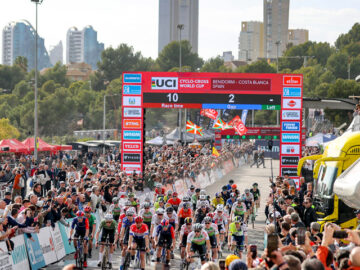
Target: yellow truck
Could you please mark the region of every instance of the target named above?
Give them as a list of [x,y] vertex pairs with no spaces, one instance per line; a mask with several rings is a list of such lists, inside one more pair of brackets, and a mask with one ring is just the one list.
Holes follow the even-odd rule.
[[354,213],[354,209],[345,204],[334,192],[334,184],[338,177],[360,157],[360,131],[348,130],[343,135],[328,143],[322,155],[318,155],[303,157],[299,162],[297,170],[299,176],[300,176],[302,166],[306,160],[313,160],[314,162],[313,172],[314,180],[313,197],[315,209],[319,218],[319,222],[323,230],[324,223],[328,222],[332,222],[337,224],[344,228],[356,228],[357,224],[357,220]]

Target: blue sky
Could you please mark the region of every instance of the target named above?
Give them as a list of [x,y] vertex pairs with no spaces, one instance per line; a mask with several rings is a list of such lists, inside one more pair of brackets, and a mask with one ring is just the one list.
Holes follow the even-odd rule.
[[[122,42],[133,46],[136,50],[141,51],[144,56],[156,58],[158,42],[158,0],[45,0],[39,8],[39,33],[44,39],[47,48],[63,40],[64,50],[66,46],[66,30],[73,26],[80,28],[91,24],[98,33],[98,38],[107,47],[111,46],[115,47]],[[199,29],[199,55],[205,59],[219,55],[224,51],[232,51],[237,58],[238,38],[242,21],[255,20],[263,20],[263,0],[200,0]],[[290,11],[289,28],[304,28],[310,30],[309,40],[334,43],[339,34],[347,32],[353,24],[360,20],[360,0],[290,0]],[[0,25],[1,29],[10,21],[25,19],[34,24],[35,18],[35,6],[28,0],[0,0],[1,7],[0,12]]]

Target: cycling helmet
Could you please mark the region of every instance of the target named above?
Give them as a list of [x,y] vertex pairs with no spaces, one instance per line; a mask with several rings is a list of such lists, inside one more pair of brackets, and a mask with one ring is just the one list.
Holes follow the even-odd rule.
[[200,203],[200,207],[202,208],[206,208],[208,206],[206,201],[204,201]]
[[207,217],[210,217],[212,220],[214,216],[214,213],[209,213],[208,212]]
[[84,217],[84,215],[85,215],[83,211],[77,211],[76,216],[79,217]]
[[229,183],[231,186],[234,182],[234,180],[232,179],[231,180],[230,178]]
[[224,210],[223,205],[218,205],[216,209],[217,212],[223,212]]
[[166,209],[166,213],[173,213],[174,210],[173,207],[167,207]]
[[161,223],[162,226],[168,226],[169,224],[169,220],[163,219]]
[[203,223],[212,223],[212,218],[208,216],[206,217],[205,217],[203,221],[205,222]]
[[184,223],[187,224],[192,224],[192,218],[191,217],[187,217],[186,219],[185,217]]
[[252,186],[255,187],[256,186],[257,188],[258,184],[258,183],[255,182],[255,184],[254,182]]
[[243,221],[241,216],[236,216],[234,220],[235,223],[242,223],[242,221]]
[[197,222],[194,226],[194,230],[197,231],[201,231],[203,227],[202,228],[202,224],[198,223]]
[[191,184],[190,189],[195,189],[195,187],[196,186],[192,185]]
[[144,208],[150,208],[151,206],[152,205],[148,202],[145,202],[144,204]]
[[206,200],[206,195],[200,195],[199,198],[201,200]]
[[128,209],[126,212],[126,216],[132,216],[136,213],[131,209]]
[[174,191],[173,196],[178,196],[178,194],[179,193],[175,192]]
[[158,202],[164,202],[164,198],[162,197],[158,197]]
[[166,203],[164,207],[166,209],[172,206],[170,203]]
[[137,216],[135,219],[135,223],[142,223],[143,222],[143,218],[141,216]]
[[132,206],[132,203],[130,201],[126,201],[125,204],[125,206]]
[[195,191],[197,193],[201,191],[200,188],[196,188]]
[[233,189],[237,189],[237,185],[236,184],[232,184],[231,187]]
[[151,202],[150,196],[149,198],[148,196],[145,198],[145,202]]
[[86,206],[84,209],[84,212],[92,212],[92,208],[90,206]]
[[112,200],[113,203],[116,204],[119,202],[119,198],[118,197],[114,197]]
[[242,202],[243,201],[242,198],[238,198],[237,201],[238,202]]
[[135,197],[135,194],[134,193],[130,193],[129,192],[128,197],[131,198]]
[[168,190],[167,193],[168,197],[169,196],[173,194],[172,190]]
[[113,215],[109,213],[107,214],[106,214],[104,218],[105,218],[106,222],[107,221],[113,220]]
[[190,197],[188,196],[184,196],[183,198],[183,202],[187,202],[190,201]]
[[215,195],[216,198],[220,198],[221,196],[221,195],[218,191]]
[[160,183],[156,183],[155,185],[157,188],[161,188],[162,186],[162,184]]
[[222,188],[223,191],[227,191],[228,189],[228,188],[225,184]]
[[250,193],[250,190],[249,189],[245,189],[244,192],[246,193]]
[[159,208],[156,210],[156,214],[164,214],[164,209],[163,208]]
[[206,195],[206,191],[204,190],[200,190],[200,195]]

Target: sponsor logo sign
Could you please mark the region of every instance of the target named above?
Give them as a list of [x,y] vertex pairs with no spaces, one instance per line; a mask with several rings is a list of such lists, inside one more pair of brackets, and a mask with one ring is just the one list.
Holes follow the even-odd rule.
[[283,110],[282,113],[282,119],[285,120],[300,120],[300,115],[301,117],[300,110]]
[[281,141],[285,143],[299,143],[300,141],[300,134],[298,133],[282,133],[281,137]]
[[125,73],[123,78],[123,82],[126,83],[141,83],[142,81],[142,74],[135,74]]
[[176,77],[152,77],[151,82],[151,89],[158,90],[177,90],[178,88],[178,78]]
[[123,158],[122,162],[132,162],[139,163],[141,160],[141,154],[139,153],[123,153]]
[[287,86],[301,86],[302,82],[302,78],[301,76],[291,75],[284,75],[283,78],[283,84]]
[[123,88],[123,94],[126,95],[141,95],[141,85],[124,85]]
[[300,131],[300,123],[298,122],[282,122],[282,130],[285,131]]
[[141,106],[141,97],[135,96],[123,96],[123,106]]
[[123,122],[123,128],[133,128],[138,129],[142,128],[141,119],[124,119]]
[[281,154],[287,155],[288,154],[300,154],[300,145],[292,145],[282,144],[281,147]]
[[137,172],[135,173],[140,173],[141,169],[141,165],[139,164],[122,164],[122,167],[124,171],[128,174],[130,174],[134,172],[135,171]]
[[123,108],[123,117],[134,118],[141,118],[142,116],[142,109],[140,108]]
[[296,88],[292,87],[284,87],[283,90],[283,97],[301,97],[301,89],[300,87]]
[[282,107],[286,109],[300,109],[301,107],[301,99],[285,99],[285,97],[282,101]]
[[125,142],[124,140],[123,145],[123,151],[126,152],[132,151],[136,152],[140,152],[142,151],[141,142]]
[[282,156],[281,159],[281,165],[298,165],[299,159],[299,157],[297,156]]
[[290,175],[288,176],[291,177],[297,176],[297,168],[295,167],[291,168],[287,167],[282,167],[281,169],[281,173],[283,177],[286,174]]
[[141,135],[142,131],[140,130],[123,130],[123,140],[141,140]]

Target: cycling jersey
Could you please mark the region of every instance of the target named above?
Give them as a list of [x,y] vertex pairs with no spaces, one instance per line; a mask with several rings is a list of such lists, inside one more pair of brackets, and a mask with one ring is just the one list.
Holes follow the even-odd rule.
[[196,204],[196,209],[199,209],[200,208],[202,204],[206,204],[206,207],[210,208],[210,204],[209,201],[205,200],[198,200]]
[[117,222],[114,220],[113,219],[110,225],[107,224],[105,220],[103,220],[100,224],[98,230],[99,231],[101,231],[103,229],[109,230],[113,230],[115,231],[117,226]]
[[172,216],[170,218],[167,213],[165,213],[164,218],[164,219],[168,220],[171,225],[175,228],[176,226],[174,225],[178,224],[178,220],[177,215],[173,210]]
[[173,206],[178,207],[180,205],[181,201],[181,199],[177,198],[170,198],[168,201],[168,203],[172,205]]
[[223,212],[220,216],[217,212],[213,217],[213,220],[216,225],[226,225],[228,223],[227,218],[224,214]]
[[192,225],[189,229],[188,226],[185,224],[184,223],[181,227],[180,234],[183,235],[188,235],[191,231],[192,233],[193,228]]
[[158,195],[165,195],[165,189],[163,188],[155,188],[155,194]]
[[221,198],[215,198],[212,200],[212,204],[216,209],[216,206],[220,204],[224,205],[224,199],[220,197]]
[[148,223],[151,224],[152,218],[154,214],[154,213],[150,208],[149,211],[146,211],[146,209],[141,209],[139,213],[139,217],[140,215],[143,219],[144,223]]
[[141,239],[145,238],[145,236],[149,234],[148,228],[146,224],[142,223],[142,224],[139,229],[136,224],[131,225],[130,228],[130,235],[134,237],[134,239]]
[[83,219],[80,223],[79,220],[76,218],[74,218],[72,222],[71,228],[73,229],[77,232],[85,233],[86,230],[89,229],[89,222],[87,218],[83,218]]
[[129,217],[125,217],[123,220],[122,224],[122,228],[128,229],[126,228],[128,228],[133,224],[135,223],[134,218],[131,222],[128,218]]
[[164,237],[166,238],[168,237],[172,239],[175,239],[175,231],[173,226],[169,225],[168,224],[166,231],[163,226],[161,224],[156,227],[156,236]]
[[212,223],[209,228],[205,227],[207,226],[205,225],[204,229],[207,233],[209,237],[215,236],[219,234],[218,229],[216,224]]
[[91,234],[93,227],[93,225],[96,224],[96,219],[91,213],[89,218],[87,218],[89,222],[89,231]]
[[113,216],[118,218],[121,214],[121,208],[118,203],[117,205],[113,204],[112,204],[110,207],[109,211],[112,212]]
[[193,231],[188,235],[187,239],[187,243],[189,243],[197,245],[204,245],[206,244],[206,240],[209,240],[209,237],[207,233],[203,228],[198,236],[197,237],[195,231]]
[[237,201],[237,203],[234,203],[232,207],[232,212],[233,212],[235,216],[243,216],[245,214],[246,210],[246,206],[242,201],[240,205]]
[[164,217],[162,216],[160,217],[156,214],[155,213],[152,217],[152,219],[151,224],[156,226],[159,225]]
[[244,194],[243,193],[242,199],[243,199],[245,204],[248,210],[249,209],[250,209],[253,202],[254,202],[254,198],[252,194],[250,192],[249,196],[247,196]]
[[234,202],[231,198],[226,201],[226,206],[230,207],[231,208],[232,207],[234,203],[236,203],[234,199]]
[[192,210],[190,209],[184,210],[186,209],[182,208],[179,210],[178,217],[180,218],[184,218],[193,216],[192,215]]
[[258,188],[256,191],[252,189],[250,191],[253,196],[254,200],[258,200],[260,196],[260,191]]
[[236,226],[235,222],[234,222],[229,225],[229,231],[230,235],[235,236],[242,236],[247,234],[247,228],[245,223],[241,224],[241,225],[239,229],[236,228]]

